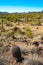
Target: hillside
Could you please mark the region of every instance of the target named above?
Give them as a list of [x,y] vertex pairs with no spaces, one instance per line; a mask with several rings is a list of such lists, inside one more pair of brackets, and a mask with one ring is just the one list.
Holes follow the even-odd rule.
[[21,63],[18,62],[16,65],[20,65],[18,64],[23,65],[37,65],[38,62],[38,65],[43,65],[43,12],[36,12],[22,13],[9,13],[5,12],[1,14],[0,15],[0,65],[15,65],[16,60],[12,55],[12,48],[16,45],[20,48],[22,56],[24,57],[24,61]]

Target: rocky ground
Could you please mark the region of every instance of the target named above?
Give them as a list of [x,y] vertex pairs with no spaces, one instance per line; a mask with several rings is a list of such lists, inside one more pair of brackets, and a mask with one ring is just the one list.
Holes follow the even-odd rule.
[[[7,27],[7,30],[5,26],[4,28],[6,31],[2,31],[0,30],[1,33],[0,33],[0,65],[43,65],[43,26],[30,26],[28,24],[25,24],[25,23],[23,24],[22,23],[20,25],[17,25],[17,24],[13,23],[13,27],[10,27],[11,28]],[[18,46],[20,47],[22,55],[24,57],[24,61],[22,63],[16,63],[16,59],[12,56],[12,48],[13,48],[13,46],[17,45]],[[21,32],[22,29],[22,32],[25,32],[23,30],[24,27],[29,26],[29,27],[32,30],[33,36],[32,38],[27,37],[27,36],[23,35],[23,33],[22,34],[15,35],[12,33],[12,30],[14,30],[16,25],[19,28],[20,32]],[[38,42],[39,46],[36,46],[32,43],[37,41]],[[7,33],[8,31],[9,33]],[[10,30],[10,32],[9,31]],[[11,32],[11,34],[10,33]],[[16,64],[15,63],[16,63]]]

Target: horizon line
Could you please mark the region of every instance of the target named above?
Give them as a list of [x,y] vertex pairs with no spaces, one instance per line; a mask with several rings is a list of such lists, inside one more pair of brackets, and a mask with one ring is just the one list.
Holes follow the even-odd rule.
[[26,13],[37,12],[43,12],[43,10],[36,11],[32,10],[34,11],[20,11],[22,12],[16,11],[11,12],[7,11],[0,11],[0,12],[5,13]]
[[0,6],[0,11],[3,12],[10,12],[8,13],[17,12],[19,13],[20,12],[38,12],[43,11],[43,7],[24,7],[18,6],[20,7],[14,6]]

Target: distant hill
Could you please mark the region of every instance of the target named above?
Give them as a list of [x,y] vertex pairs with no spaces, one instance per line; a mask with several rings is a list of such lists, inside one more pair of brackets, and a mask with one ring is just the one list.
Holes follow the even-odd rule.
[[10,14],[7,12],[0,12],[1,15],[1,13],[6,14]]

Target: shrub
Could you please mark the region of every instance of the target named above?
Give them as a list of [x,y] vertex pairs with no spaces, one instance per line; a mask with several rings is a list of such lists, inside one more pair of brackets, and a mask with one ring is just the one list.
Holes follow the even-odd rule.
[[14,30],[14,34],[16,35],[21,34],[22,31],[17,27],[15,27]]
[[14,31],[12,30],[8,31],[6,31],[5,34],[6,36],[10,36],[14,34]]
[[25,30],[25,35],[31,38],[33,37],[32,31],[28,28],[30,27],[26,27]]
[[11,22],[5,19],[4,18],[4,23],[8,26],[12,26]]
[[41,25],[41,22],[37,20],[29,22],[30,25],[39,25],[37,26]]

